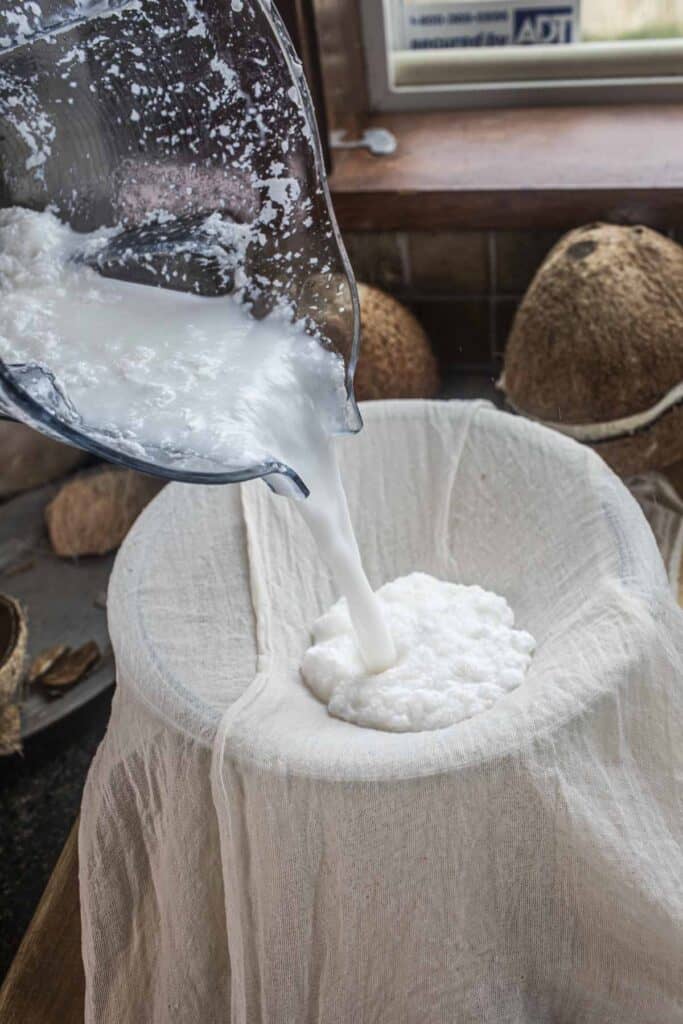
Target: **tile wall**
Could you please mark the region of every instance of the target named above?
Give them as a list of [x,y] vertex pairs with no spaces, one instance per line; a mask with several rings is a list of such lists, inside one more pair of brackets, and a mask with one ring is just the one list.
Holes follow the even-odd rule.
[[378,286],[392,293],[411,308],[425,328],[439,358],[444,375],[455,373],[482,373],[497,376],[501,369],[503,353],[516,308],[540,264],[563,231],[480,231],[346,233],[345,242],[358,280]]
[[445,372],[456,370],[495,373],[500,369],[502,353],[516,307],[540,263],[560,235],[556,232],[444,232],[415,232],[347,233],[344,239],[358,280],[378,286],[390,292],[410,307],[426,329]]

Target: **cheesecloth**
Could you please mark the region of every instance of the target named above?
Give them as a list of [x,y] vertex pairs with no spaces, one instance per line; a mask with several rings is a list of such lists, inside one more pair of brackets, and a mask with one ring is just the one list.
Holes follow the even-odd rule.
[[119,676],[111,722],[88,777],[81,818],[80,860],[87,1023],[170,1024],[467,1024],[471,1022],[673,1024],[683,1019],[683,616],[674,602],[651,531],[635,501],[597,455],[556,433],[477,403],[403,402],[366,404],[363,434],[340,444],[342,467],[363,558],[373,586],[416,569],[500,592],[539,644],[526,682],[486,713],[442,731],[399,735],[363,729],[330,717],[300,681],[298,670],[312,621],[336,596],[296,507],[257,482],[222,489],[170,484],[146,511],[119,554],[110,587],[109,617]]

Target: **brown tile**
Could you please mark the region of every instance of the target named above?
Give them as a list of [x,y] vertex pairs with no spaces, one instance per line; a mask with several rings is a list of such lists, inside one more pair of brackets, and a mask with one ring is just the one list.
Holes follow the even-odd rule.
[[429,337],[443,372],[447,373],[456,366],[466,366],[470,368],[489,368],[492,362],[489,301],[484,299],[465,299],[458,301],[438,300],[413,304],[413,310]]
[[484,295],[488,293],[490,283],[488,234],[484,232],[444,232],[411,232],[407,237],[411,287],[416,290],[448,291],[454,295]]
[[505,348],[520,299],[514,298],[494,299],[494,309],[493,320],[494,326],[493,349],[495,357],[503,357]]
[[546,231],[502,231],[495,234],[495,255],[496,279],[494,284],[495,294],[515,294],[524,292],[547,254],[560,237],[561,233]]
[[500,408],[504,407],[504,396],[500,389],[495,385],[499,374],[490,370],[467,370],[456,366],[443,377],[440,397],[466,400],[485,399]]
[[360,233],[348,233],[343,237],[351,264],[358,281],[393,290],[405,286],[401,248],[401,236],[394,232],[364,232]]

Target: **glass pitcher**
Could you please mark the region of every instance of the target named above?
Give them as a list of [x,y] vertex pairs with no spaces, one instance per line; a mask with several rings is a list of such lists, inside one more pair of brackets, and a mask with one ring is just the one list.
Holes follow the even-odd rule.
[[[206,296],[237,295],[257,320],[278,306],[344,360],[346,394],[338,413],[337,432],[356,432],[362,425],[352,389],[359,342],[359,310],[355,284],[332,210],[312,105],[301,65],[276,9],[266,0],[23,0],[0,12],[0,205],[52,210],[79,233],[117,225],[110,243],[99,251],[92,265],[103,276]],[[281,474],[280,481],[307,491],[292,467],[273,459],[245,465],[206,464],[195,452],[144,443],[135,456],[113,437],[92,430],[65,399],[45,366],[0,363],[0,412],[98,456],[149,473],[189,482],[222,483]]]

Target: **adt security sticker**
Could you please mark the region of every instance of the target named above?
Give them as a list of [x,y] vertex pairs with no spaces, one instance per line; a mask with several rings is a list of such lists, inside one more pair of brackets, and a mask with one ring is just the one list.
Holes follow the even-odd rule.
[[577,42],[580,37],[580,0],[569,0],[553,3],[548,0],[523,0],[519,3],[496,0],[450,0],[434,0],[404,0],[403,37],[399,45],[407,49],[426,49],[489,46],[522,45],[556,45]]
[[574,33],[575,11],[569,6],[560,7],[534,8],[526,7],[513,9],[513,35],[512,42],[517,45],[540,44],[554,44],[569,43],[574,41]]

